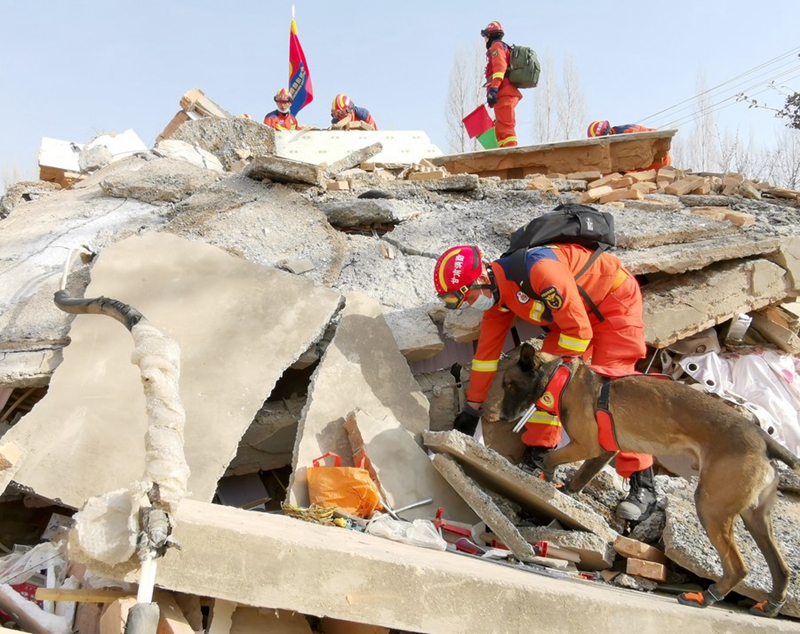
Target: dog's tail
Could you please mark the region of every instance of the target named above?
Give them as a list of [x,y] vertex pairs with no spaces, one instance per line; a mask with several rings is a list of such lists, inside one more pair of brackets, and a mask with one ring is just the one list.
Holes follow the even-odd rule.
[[770,435],[765,432],[763,434],[766,443],[767,455],[769,459],[777,459],[789,466],[794,472],[800,475],[800,459],[785,447],[779,443]]

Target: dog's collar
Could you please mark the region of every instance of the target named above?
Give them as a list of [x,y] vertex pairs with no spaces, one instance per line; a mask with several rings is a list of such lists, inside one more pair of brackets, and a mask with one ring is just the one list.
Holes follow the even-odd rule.
[[561,400],[562,395],[570,380],[572,375],[572,371],[571,367],[562,361],[555,369],[548,382],[544,392],[536,401],[536,407],[560,418]]

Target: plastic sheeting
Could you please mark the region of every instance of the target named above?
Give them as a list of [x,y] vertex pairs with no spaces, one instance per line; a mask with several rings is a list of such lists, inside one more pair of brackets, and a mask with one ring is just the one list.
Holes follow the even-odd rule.
[[708,391],[730,401],[743,405],[756,416],[761,427],[795,454],[800,455],[800,376],[798,372],[800,361],[791,356],[772,350],[758,350],[748,354],[731,353],[719,354],[713,352],[697,355],[688,355],[677,361],[681,368]]

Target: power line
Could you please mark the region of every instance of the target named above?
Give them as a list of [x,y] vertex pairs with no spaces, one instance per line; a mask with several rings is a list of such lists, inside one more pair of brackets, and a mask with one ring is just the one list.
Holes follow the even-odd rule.
[[[669,128],[678,127],[683,124],[690,123],[699,119],[706,115],[723,109],[736,104],[739,101],[733,96],[724,99],[699,110],[689,115],[685,115],[668,123],[665,127]],[[771,89],[772,85],[768,85],[751,94],[752,97],[759,95]],[[800,73],[785,79],[789,81],[800,78]],[[760,83],[746,90],[749,92],[760,85]],[[800,66],[793,68],[793,70],[799,70]]]
[[[735,91],[725,99],[733,98],[742,92],[746,92],[764,84],[772,82],[796,70],[800,67],[793,59],[791,62],[772,69],[768,72],[773,74],[761,79],[764,74],[758,75],[747,80],[738,82],[730,88]],[[653,127],[659,127],[659,122],[670,117],[674,117],[678,113],[686,110],[695,107],[695,101],[711,91],[705,91],[695,97],[682,103],[690,102],[677,109],[677,105],[669,109],[662,111],[662,117],[654,115],[643,121],[650,120]],[[741,90],[741,86],[758,79],[757,82]],[[780,72],[775,72],[787,66],[791,64],[791,67]]]
[[709,93],[749,75],[788,57],[800,56],[800,47],[797,47],[774,58],[756,66],[712,88],[706,90],[694,96],[684,100],[667,108],[645,117],[640,121],[647,121],[656,117],[688,102],[693,101],[702,96]]

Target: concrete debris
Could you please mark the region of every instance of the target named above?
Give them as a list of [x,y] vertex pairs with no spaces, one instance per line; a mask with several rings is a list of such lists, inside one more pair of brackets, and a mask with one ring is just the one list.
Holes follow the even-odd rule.
[[[107,295],[129,303],[181,345],[180,391],[187,415],[183,451],[191,470],[187,496],[170,517],[172,536],[183,547],[158,558],[156,585],[177,595],[155,595],[162,610],[162,631],[363,633],[517,631],[522,623],[543,621],[559,632],[578,631],[589,613],[597,630],[627,627],[655,633],[654,621],[690,631],[790,632],[798,626],[788,620],[760,621],[731,610],[696,611],[643,594],[721,574],[717,559],[695,516],[691,484],[659,474],[659,506],[645,522],[629,527],[612,514],[625,489],[610,467],[574,497],[516,468],[524,447],[512,424],[499,418],[500,383],[496,380],[484,405],[483,444],[450,429],[463,401],[482,313],[473,309],[446,312],[432,291],[431,274],[437,255],[453,244],[479,244],[489,260],[502,254],[514,229],[561,203],[585,201],[614,214],[618,240],[615,253],[642,284],[649,357],[669,369],[681,356],[675,345],[701,333],[739,350],[753,342],[798,355],[800,319],[777,307],[800,294],[800,193],[735,174],[705,174],[674,168],[646,169],[668,150],[674,130],[446,156],[421,132],[350,130],[276,131],[246,117],[233,117],[197,89],[191,89],[151,151],[130,131],[81,144],[44,138],[40,154],[40,182],[11,185],[0,203],[0,489],[0,504],[52,506],[63,515],[73,514],[69,559],[110,585],[137,581],[137,516],[151,505],[139,480],[146,451],[141,377],[129,363],[130,340],[117,324],[58,312],[51,296],[62,285],[73,297]],[[436,519],[451,525],[443,534],[461,540],[462,556],[380,540],[362,532],[367,521],[324,508],[308,509],[307,468],[327,452],[337,452],[348,467],[365,455],[389,510],[433,500],[399,513],[403,519]],[[774,517],[775,533],[793,573],[785,615],[800,618],[797,475],[781,466],[781,491]],[[104,615],[81,606],[71,629],[121,627],[134,600],[118,593]],[[736,592],[760,600],[770,576],[749,537],[737,526],[737,539],[753,572]],[[513,559],[497,563],[462,555],[502,543]],[[563,577],[600,578],[640,593],[611,592],[601,583],[564,584]],[[742,315],[752,322],[743,342],[734,342],[728,327]],[[91,255],[65,275],[64,259],[78,246]],[[554,484],[566,483],[578,466],[557,468]],[[519,324],[520,339],[541,337],[542,330]],[[497,378],[515,357],[510,339]],[[25,627],[45,631],[36,612]],[[540,556],[543,541],[562,558]],[[667,459],[657,468],[685,472]],[[199,607],[213,601],[210,615]]]

